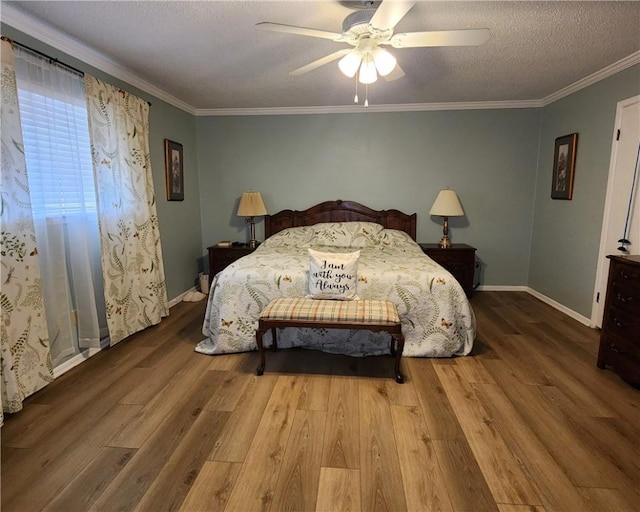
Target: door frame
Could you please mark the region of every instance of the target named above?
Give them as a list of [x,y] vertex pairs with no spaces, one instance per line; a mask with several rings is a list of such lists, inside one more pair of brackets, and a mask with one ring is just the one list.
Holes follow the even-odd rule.
[[609,229],[611,204],[613,200],[613,186],[618,155],[618,151],[619,145],[616,139],[617,130],[621,128],[623,109],[635,103],[640,103],[640,94],[617,102],[616,113],[612,138],[611,154],[606,193],[602,227],[598,254],[597,267],[592,304],[591,323],[591,327],[601,327],[603,314],[599,314],[599,311],[604,311],[604,306],[605,296],[600,297],[600,302],[598,302],[598,293],[601,287],[601,282],[606,283],[608,272],[608,267],[606,257],[606,235]]

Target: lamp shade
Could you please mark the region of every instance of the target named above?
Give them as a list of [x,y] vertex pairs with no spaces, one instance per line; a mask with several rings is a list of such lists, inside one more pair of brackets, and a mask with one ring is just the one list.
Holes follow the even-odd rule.
[[339,68],[343,74],[350,78],[354,77],[358,70],[362,60],[362,54],[357,50],[353,50],[343,57],[338,63]]
[[377,78],[377,73],[375,64],[371,55],[366,55],[363,59],[360,69],[359,78],[359,82],[363,84],[370,84],[376,82]]
[[239,204],[237,215],[249,217],[265,215],[268,214],[260,193],[258,192],[251,191],[249,192],[243,192]]
[[375,65],[379,75],[384,77],[391,73],[396,66],[397,62],[394,56],[390,53],[384,49],[378,48],[375,52],[373,57]]
[[429,212],[430,215],[443,216],[443,217],[454,216],[463,216],[464,214],[461,204],[454,190],[450,189],[445,189],[440,191]]

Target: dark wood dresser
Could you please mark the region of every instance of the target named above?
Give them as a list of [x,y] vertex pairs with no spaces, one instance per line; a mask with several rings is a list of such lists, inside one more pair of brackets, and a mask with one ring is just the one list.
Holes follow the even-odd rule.
[[640,255],[630,256],[608,256],[610,264],[604,315],[597,364],[600,369],[609,364],[624,380],[636,385],[640,385]]
[[214,276],[219,272],[238,259],[251,253],[256,249],[251,247],[247,244],[242,244],[242,245],[227,247],[220,247],[216,245],[208,247],[209,265],[209,274],[210,278]]
[[465,244],[452,244],[451,248],[443,249],[436,243],[419,243],[420,246],[425,254],[449,271],[460,284],[464,290],[468,298],[471,298],[473,292],[475,267],[475,256],[476,248]]

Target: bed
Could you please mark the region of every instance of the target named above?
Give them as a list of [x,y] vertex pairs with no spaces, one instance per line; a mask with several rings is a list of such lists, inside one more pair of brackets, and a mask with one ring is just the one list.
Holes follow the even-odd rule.
[[[404,355],[415,357],[443,357],[467,355],[471,351],[475,335],[475,317],[471,306],[462,288],[449,272],[425,255],[416,242],[416,214],[409,215],[396,210],[373,210],[354,201],[326,201],[303,211],[285,210],[265,217],[265,240],[253,253],[238,260],[212,278],[202,332],[205,337],[196,347],[197,352],[211,355],[256,350],[255,333],[260,312],[273,298],[306,296],[309,290],[309,248],[334,253],[360,252],[357,270],[357,297],[365,299],[388,299],[396,304],[401,320],[405,342]],[[389,335],[382,333],[320,329],[302,329],[290,328],[278,333],[278,348],[303,347],[356,356],[389,354]],[[270,333],[263,339],[266,346],[270,345]]]

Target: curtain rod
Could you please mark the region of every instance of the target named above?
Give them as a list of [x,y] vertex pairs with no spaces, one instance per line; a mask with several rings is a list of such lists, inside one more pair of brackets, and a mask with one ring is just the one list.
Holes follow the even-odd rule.
[[[8,42],[13,46],[16,45],[20,47],[36,54],[52,62],[67,68],[83,76],[86,74],[84,72],[74,67],[44,53],[21,43],[5,36],[1,36],[0,38]],[[151,106],[153,104],[147,100],[147,105]]]
[[84,72],[72,66],[60,61],[56,58],[50,56],[42,52],[23,44],[2,35],[2,40],[7,40],[10,44],[18,46],[34,53],[48,60],[53,63],[54,62],[67,68],[83,76],[84,76]]

